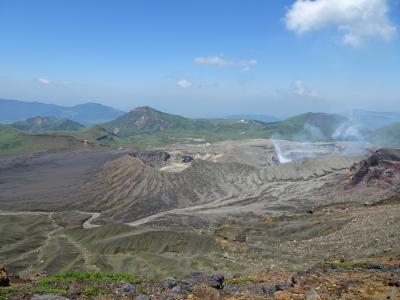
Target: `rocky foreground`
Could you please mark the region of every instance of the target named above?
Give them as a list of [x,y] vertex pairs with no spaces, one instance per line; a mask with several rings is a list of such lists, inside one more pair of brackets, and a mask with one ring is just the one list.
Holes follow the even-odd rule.
[[393,252],[382,257],[377,257],[362,261],[347,261],[343,258],[319,264],[305,271],[290,273],[272,268],[264,273],[253,276],[244,276],[238,273],[231,277],[225,278],[223,274],[212,274],[194,273],[179,280],[173,277],[168,277],[163,281],[152,281],[132,275],[122,274],[90,273],[71,273],[56,275],[37,274],[31,278],[23,278],[7,273],[1,267],[0,280],[0,299],[64,300],[73,299],[97,299],[101,300],[116,299],[159,300],[172,299],[244,299],[304,299],[308,300],[323,299],[400,299],[400,253]]

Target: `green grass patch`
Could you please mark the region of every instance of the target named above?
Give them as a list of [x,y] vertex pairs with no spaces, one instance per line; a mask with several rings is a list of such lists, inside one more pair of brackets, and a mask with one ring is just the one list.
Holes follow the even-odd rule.
[[23,286],[19,287],[10,287],[0,288],[0,300],[4,300],[9,299],[7,298],[14,295],[35,294],[49,294],[66,295],[68,290],[68,286],[66,285],[54,285],[47,283],[39,282],[38,284],[32,287]]
[[140,286],[139,288],[138,286],[138,291],[140,294],[147,295],[148,294],[146,289],[145,288]]
[[250,284],[259,283],[260,281],[256,279],[249,277],[245,277],[241,278],[234,278],[225,280],[224,284],[225,283],[227,285],[241,285]]
[[119,274],[96,272],[67,272],[69,273],[51,275],[46,277],[41,278],[39,281],[41,283],[66,282],[76,281],[83,282],[121,282],[140,283],[140,277],[136,275],[126,274]]
[[17,289],[15,288],[7,287],[3,287],[5,288],[0,288],[0,300],[5,300],[11,295],[16,292]]
[[83,293],[86,297],[95,296],[105,295],[108,294],[108,291],[105,289],[97,285],[91,285],[83,290]]
[[367,263],[359,262],[329,262],[322,264],[325,266],[333,266],[342,269],[367,269],[368,264]]

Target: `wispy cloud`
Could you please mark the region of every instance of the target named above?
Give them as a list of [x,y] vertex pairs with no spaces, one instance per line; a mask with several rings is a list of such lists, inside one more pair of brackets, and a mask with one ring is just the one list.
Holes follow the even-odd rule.
[[225,59],[224,57],[220,56],[208,56],[204,57],[196,57],[194,60],[195,63],[201,65],[207,65],[221,67],[231,67],[237,66],[235,67],[240,67],[245,71],[249,71],[253,66],[257,65],[257,61],[254,59],[248,59],[237,61]]
[[182,79],[178,81],[177,84],[180,88],[185,88],[183,89],[191,87],[193,84],[192,82],[186,79]]
[[292,83],[292,90],[295,95],[303,97],[314,97],[318,96],[318,92],[307,87],[302,80],[294,80]]
[[389,7],[387,0],[316,0],[312,1],[308,0],[297,0],[288,10],[285,17],[285,21],[287,28],[301,34],[312,31],[317,31],[330,28],[334,28],[341,34],[343,43],[354,47],[362,46],[366,40],[370,38],[380,38],[388,41],[396,34],[397,29],[390,21],[388,17]]
[[196,57],[194,60],[196,64],[207,65],[212,65],[222,67],[235,65],[235,62],[228,60],[224,59],[223,57],[217,56],[209,56],[207,57]]
[[36,81],[41,84],[46,85],[48,85],[52,83],[52,81],[48,79],[44,78],[37,78]]
[[251,69],[253,66],[257,65],[257,61],[253,59],[249,60],[243,60],[238,63],[238,65],[242,67],[243,69],[243,70],[247,71]]

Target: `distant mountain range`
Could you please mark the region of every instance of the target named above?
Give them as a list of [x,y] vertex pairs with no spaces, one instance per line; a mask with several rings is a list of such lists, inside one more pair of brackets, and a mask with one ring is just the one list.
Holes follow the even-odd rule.
[[230,115],[223,118],[226,119],[230,119],[235,120],[233,119],[240,120],[254,120],[264,122],[273,122],[280,121],[280,119],[276,117],[271,115],[255,114],[239,114],[235,115]]
[[374,130],[371,135],[369,140],[373,143],[379,145],[387,147],[400,147],[400,122],[398,123],[394,123],[379,129]]
[[114,119],[124,114],[125,113],[110,107],[95,103],[89,103],[68,107],[51,104],[47,104],[38,102],[27,102],[16,100],[6,100],[0,99],[0,123],[5,124],[10,124],[17,121],[21,121],[38,116],[47,117],[51,117],[61,119],[68,119],[85,125],[103,123]]
[[[71,120],[59,120],[52,118],[31,118],[25,121],[12,124],[13,128],[2,125],[0,135],[0,153],[10,153],[30,151],[33,144],[35,149],[49,149],[56,147],[51,144],[52,137],[56,137],[54,141],[58,140],[62,148],[107,146],[120,147],[155,147],[175,143],[203,143],[227,140],[268,138],[310,142],[347,141],[367,141],[381,146],[400,147],[400,123],[394,123],[378,129],[368,129],[341,115],[324,113],[307,113],[295,116],[282,121],[264,123],[260,121],[241,119],[193,119],[165,113],[144,105],[135,109],[112,120],[99,125],[84,127]],[[38,131],[41,133],[30,133],[22,131]],[[71,131],[58,133],[50,131]]]
[[39,117],[30,118],[24,121],[18,121],[11,124],[10,126],[23,131],[37,132],[54,131],[77,131],[85,127],[83,125],[68,119],[58,119],[51,117],[43,117],[37,116]]
[[352,110],[351,112],[343,114],[353,122],[360,126],[372,129],[376,129],[384,127],[393,123],[400,123],[400,112],[379,112],[360,110]]
[[335,132],[340,125],[348,121],[346,118],[340,115],[321,113],[308,113],[296,116],[283,121],[273,122],[267,123],[258,121],[241,119],[192,119],[160,112],[150,107],[138,107],[130,112],[114,120],[104,124],[106,129],[125,138],[138,140],[142,137],[149,141],[151,137],[157,137],[160,141],[168,141],[186,138],[202,139],[212,141],[231,139],[260,138],[277,138],[294,140],[321,141],[331,141]]

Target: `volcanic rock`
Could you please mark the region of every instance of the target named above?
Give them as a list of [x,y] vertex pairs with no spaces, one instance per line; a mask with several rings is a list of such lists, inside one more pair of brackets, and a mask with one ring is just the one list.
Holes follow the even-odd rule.
[[170,277],[166,278],[164,282],[164,286],[166,289],[170,289],[174,288],[177,284],[177,280],[173,277]]
[[305,299],[308,300],[317,300],[321,299],[318,293],[313,289],[312,289],[305,295]]
[[131,293],[133,294],[137,292],[137,289],[135,285],[129,283],[126,283],[122,284],[121,288],[124,293]]
[[400,287],[400,280],[392,280],[391,281],[390,280],[388,284],[389,286]]
[[148,300],[152,299],[148,296],[143,294],[138,295],[135,299],[136,300]]
[[213,274],[215,275],[208,276],[207,279],[208,282],[211,287],[218,289],[223,289],[224,285],[224,276],[220,274]]
[[136,157],[143,161],[144,163],[153,167],[157,167],[162,166],[170,159],[170,155],[169,153],[165,151],[149,150],[139,150],[130,153],[131,156]]
[[354,164],[350,169],[351,173],[350,180],[351,184],[356,185],[362,183],[380,183],[395,186],[400,186],[400,149],[381,149],[376,151],[373,155],[366,159]]
[[44,295],[40,295],[36,294],[30,299],[33,300],[70,300],[70,298],[67,298],[62,296],[50,294]]
[[9,286],[9,278],[8,273],[3,266],[0,265],[0,287],[5,287]]

